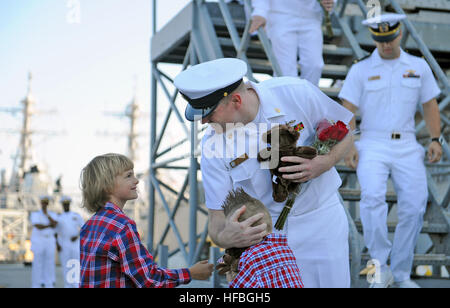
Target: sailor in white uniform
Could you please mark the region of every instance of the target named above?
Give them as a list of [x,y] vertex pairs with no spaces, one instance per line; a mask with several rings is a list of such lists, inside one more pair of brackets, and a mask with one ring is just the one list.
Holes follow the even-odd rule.
[[[221,205],[230,190],[242,187],[248,194],[264,203],[270,212],[275,223],[284,205],[273,200],[270,171],[257,162],[257,148],[261,149],[260,138],[271,126],[292,121],[303,126],[297,145],[310,145],[314,142],[316,126],[321,119],[350,121],[353,114],[329,98],[308,81],[290,77],[279,77],[259,83],[244,83],[242,78],[246,74],[247,66],[242,60],[225,58],[212,61],[193,66],[178,75],[173,82],[188,103],[184,116],[190,121],[199,120],[210,125],[202,141],[201,169],[210,221],[209,233],[214,242],[221,247],[246,247],[258,243],[265,235],[265,224],[253,227],[253,223],[261,218],[259,214],[239,223],[236,218],[246,209],[242,207],[233,218],[226,220]],[[281,232],[287,234],[288,242],[296,257],[305,287],[350,287],[348,236],[348,222],[343,208],[339,201],[337,190],[342,182],[333,165],[343,157],[351,142],[350,135],[332,149],[329,155],[321,155],[311,160],[295,157],[286,157],[282,159],[296,164],[281,171],[286,173],[285,177],[302,183],[302,189]]]
[[57,225],[57,217],[56,213],[47,210],[51,197],[45,195],[40,197],[41,206],[42,210],[31,213],[30,221],[33,227],[31,237],[31,249],[34,255],[32,265],[32,288],[38,288],[43,287],[50,288],[54,287],[55,279],[55,257],[56,249],[55,228]]
[[[317,0],[252,0],[252,24],[250,28],[251,33],[267,23],[267,32],[272,44],[272,49],[281,69],[283,76],[298,77],[298,68],[297,63],[300,63],[301,77],[309,81],[317,86],[319,82],[324,64],[322,53],[323,45],[322,23],[323,15],[323,10]],[[334,0],[321,0],[322,4],[327,11],[331,11],[334,4]]]
[[[425,60],[408,54],[400,48],[402,34],[400,21],[407,16],[396,14],[387,14],[365,20],[363,24],[368,26],[377,47],[369,57],[352,66],[347,76],[339,96],[344,106],[354,112],[359,109],[361,116],[361,136],[346,158],[347,165],[357,169],[357,174],[361,189],[360,213],[363,226],[364,240],[372,258],[378,260],[381,265],[381,280],[372,284],[371,287],[387,287],[393,283],[400,287],[418,287],[410,278],[415,244],[421,229],[428,196],[426,174],[424,163],[425,150],[416,140],[414,117],[419,103],[423,108],[425,121],[431,136],[428,151],[429,162],[438,162],[442,154],[442,150],[439,139],[440,133],[440,117],[436,98],[440,92],[431,70]],[[388,237],[388,232],[386,224],[388,209],[385,199],[388,176],[391,176],[397,195],[398,224],[392,244]],[[390,268],[386,265],[390,255]]]
[[63,207],[63,212],[58,217],[58,224],[56,228],[57,238],[60,248],[60,252],[59,252],[61,264],[63,268],[64,286],[66,288],[77,288],[79,283],[75,281],[74,277],[70,276],[71,271],[77,263],[79,263],[80,253],[79,232],[84,222],[81,216],[77,213],[70,211],[71,198],[68,196],[62,196],[60,201]]

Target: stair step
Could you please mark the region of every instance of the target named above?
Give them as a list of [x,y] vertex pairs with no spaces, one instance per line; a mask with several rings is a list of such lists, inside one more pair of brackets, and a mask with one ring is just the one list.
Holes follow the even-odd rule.
[[[344,65],[325,64],[322,73],[322,78],[339,78],[344,79],[349,69],[348,66]],[[259,73],[272,74],[272,69],[269,60],[249,58],[248,61],[254,72]]]
[[324,44],[323,47],[323,54],[325,55],[329,55],[348,56],[353,56],[353,52],[351,48],[347,47],[342,47],[332,44]]
[[[360,201],[361,199],[361,191],[356,189],[340,188],[339,191],[344,201]],[[386,197],[386,202],[391,203],[396,203],[397,201],[397,197],[395,193],[393,192],[387,192]]]
[[[448,266],[450,266],[450,256],[446,256],[445,254],[415,254],[413,264],[414,266],[423,265]],[[369,254],[364,252],[361,256],[362,265],[365,265],[371,258]],[[351,260],[351,255],[350,258]]]
[[[421,233],[445,234],[449,233],[449,228],[447,224],[431,223],[427,222],[429,221],[424,221]],[[390,232],[394,232],[396,227],[398,223],[397,221],[388,221],[387,223],[388,231]],[[354,222],[356,227],[358,231],[362,232],[363,229],[361,220],[357,218]]]
[[335,99],[338,98],[338,95],[341,89],[342,88],[333,88],[327,87],[329,88],[321,87],[320,86],[320,90],[328,96]]
[[[345,47],[340,47],[336,45],[330,44],[323,44],[323,54],[333,56],[352,56],[353,52],[351,48]],[[258,40],[251,40],[248,47],[248,52],[261,54],[261,58],[266,58],[265,52],[264,52],[262,43]],[[234,46],[231,38],[225,37],[219,37],[218,39],[221,46],[225,48],[230,48],[234,50]]]

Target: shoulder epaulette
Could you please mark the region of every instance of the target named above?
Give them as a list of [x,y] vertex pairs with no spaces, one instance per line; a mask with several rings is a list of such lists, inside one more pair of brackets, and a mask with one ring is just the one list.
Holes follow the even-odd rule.
[[354,60],[353,63],[354,64],[358,63],[370,57],[371,55],[372,54],[367,54],[367,55],[361,58],[357,59]]

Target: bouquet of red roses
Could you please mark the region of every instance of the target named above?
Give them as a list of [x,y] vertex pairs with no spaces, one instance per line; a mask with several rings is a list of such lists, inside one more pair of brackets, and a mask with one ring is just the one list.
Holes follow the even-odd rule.
[[347,134],[349,130],[346,124],[341,121],[336,122],[327,120],[328,119],[324,119],[320,121],[316,130],[316,140],[313,145],[317,150],[319,155],[323,155],[329,153],[332,147],[342,140]]

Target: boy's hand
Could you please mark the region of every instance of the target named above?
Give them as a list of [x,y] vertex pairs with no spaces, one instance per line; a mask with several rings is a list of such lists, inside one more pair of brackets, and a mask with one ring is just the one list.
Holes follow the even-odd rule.
[[198,262],[192,266],[189,270],[193,279],[198,280],[204,280],[208,279],[211,275],[213,271],[213,264],[208,263],[208,260],[204,260],[199,262]]

